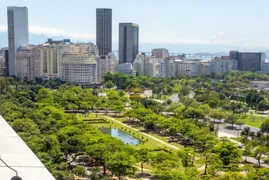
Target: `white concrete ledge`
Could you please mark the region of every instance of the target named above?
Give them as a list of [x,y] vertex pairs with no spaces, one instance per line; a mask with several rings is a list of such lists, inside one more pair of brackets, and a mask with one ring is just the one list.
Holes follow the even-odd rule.
[[[3,160],[11,167],[18,171],[18,175],[24,180],[56,180],[51,174],[45,167],[37,157],[23,141],[13,129],[9,125],[3,118],[4,117],[0,116],[0,155]],[[11,180],[12,177],[16,175],[12,170],[8,168],[0,161],[0,180]]]

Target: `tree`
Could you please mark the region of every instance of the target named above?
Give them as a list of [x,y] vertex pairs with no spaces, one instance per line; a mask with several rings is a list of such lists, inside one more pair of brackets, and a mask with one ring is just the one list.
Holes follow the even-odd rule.
[[184,148],[184,149],[178,152],[178,155],[181,159],[183,166],[184,167],[189,167],[194,166],[195,154],[193,150],[194,149],[188,148]]
[[213,152],[217,153],[224,166],[228,166],[229,165],[237,162],[241,159],[242,153],[241,151],[234,143],[229,141],[230,140],[225,139],[220,143],[213,149]]
[[159,179],[162,180],[190,180],[190,177],[189,177],[182,172],[178,171],[168,171],[170,172],[166,172],[158,176]]
[[234,172],[226,172],[226,173],[218,178],[218,180],[246,180],[246,178],[242,175],[240,173]]
[[110,168],[111,172],[117,176],[118,176],[119,180],[121,179],[121,176],[126,175],[133,175],[135,172],[135,167],[134,169],[135,161],[134,157],[129,154],[127,153],[129,152],[116,152],[115,154],[111,155],[107,163],[106,164],[109,170]]
[[257,106],[257,110],[260,111],[265,111],[269,109],[269,103],[267,101],[263,100],[264,101],[260,101]]
[[259,167],[261,167],[261,162],[260,161],[262,157],[262,155],[265,155],[266,154],[268,150],[267,147],[266,147],[262,145],[258,145],[260,146],[256,147],[253,154],[255,159],[257,159]]
[[203,155],[205,166],[204,175],[208,174],[208,173],[212,175],[215,175],[215,171],[219,168],[220,168],[221,164],[221,162],[218,155],[209,151],[207,151],[203,153]]
[[87,147],[86,150],[86,151],[90,157],[91,157],[98,163],[103,166],[103,174],[106,175],[106,170],[108,158],[111,154],[111,153],[104,143],[97,143],[99,144],[95,144]]
[[230,123],[230,125],[231,123],[233,128],[235,123],[236,125],[237,120],[237,117],[235,115],[232,114],[228,115],[228,116],[226,120],[226,122]]
[[148,163],[149,161],[149,153],[148,149],[143,149],[145,148],[138,150],[137,155],[137,161],[141,163],[141,173],[143,174],[144,163]]
[[194,118],[195,120],[200,119],[206,118],[205,117],[205,112],[204,114],[203,110],[195,108],[189,107],[186,111],[185,109],[184,116],[186,118]]
[[262,132],[266,132],[269,133],[269,119],[266,119],[262,124],[261,126],[261,130]]
[[37,99],[38,103],[42,103],[53,104],[54,101],[53,96],[50,90],[45,88],[41,88],[43,89],[40,89],[37,95]]
[[85,168],[79,165],[77,166],[73,169],[72,168],[72,173],[80,177],[85,177],[87,174]]

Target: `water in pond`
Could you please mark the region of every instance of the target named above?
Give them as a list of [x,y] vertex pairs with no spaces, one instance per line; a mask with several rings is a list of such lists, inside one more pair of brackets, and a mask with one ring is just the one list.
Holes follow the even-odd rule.
[[120,130],[121,129],[111,128],[100,128],[100,131],[105,134],[110,134],[112,136],[117,138],[121,140],[126,144],[138,145],[140,143],[138,139],[135,138],[131,135]]

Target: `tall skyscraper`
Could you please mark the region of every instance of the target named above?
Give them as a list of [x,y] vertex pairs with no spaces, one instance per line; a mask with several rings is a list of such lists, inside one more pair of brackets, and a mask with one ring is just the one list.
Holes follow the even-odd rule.
[[131,23],[120,23],[119,26],[119,63],[133,63],[136,57],[136,56],[139,52],[139,27],[137,24]]
[[98,9],[100,8],[96,9],[96,44],[99,50],[99,55],[105,55],[105,56],[112,52],[112,9]]
[[12,76],[16,76],[16,52],[19,47],[22,46],[29,44],[29,40],[28,21],[28,11],[27,7],[16,7],[12,6],[7,8],[8,26],[8,34],[9,54],[9,75]]

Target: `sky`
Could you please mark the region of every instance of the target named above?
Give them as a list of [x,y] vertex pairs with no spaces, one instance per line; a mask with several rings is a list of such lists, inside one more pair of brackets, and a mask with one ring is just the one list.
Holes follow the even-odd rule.
[[[95,35],[96,21],[95,23],[96,8],[113,8],[113,42],[118,43],[118,24],[121,22],[133,22],[139,24],[140,32],[140,43],[172,46],[183,47],[185,51],[193,51],[202,48],[198,51],[204,52],[203,47],[206,47],[213,52],[217,52],[222,50],[225,51],[229,48],[236,48],[239,50],[269,50],[269,23],[268,18],[269,0],[164,0],[100,0],[96,1],[92,0],[48,0],[44,1],[30,0],[1,0],[0,13],[0,32],[6,32],[7,27],[6,6],[24,6],[28,7],[29,19],[29,27],[30,33],[48,36],[46,37],[59,36],[68,37],[75,40],[84,41],[91,41],[95,42]],[[177,52],[182,52],[179,48]]]

